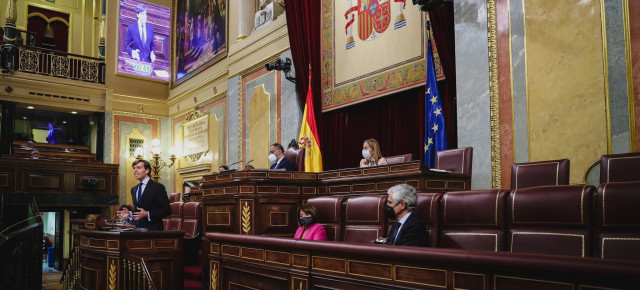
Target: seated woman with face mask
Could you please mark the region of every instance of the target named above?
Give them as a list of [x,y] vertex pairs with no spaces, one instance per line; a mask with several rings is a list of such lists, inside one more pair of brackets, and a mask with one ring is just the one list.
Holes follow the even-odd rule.
[[363,146],[362,154],[363,158],[360,162],[360,167],[367,167],[379,165],[387,165],[387,161],[381,154],[380,147],[378,141],[374,139],[369,139],[364,141]]
[[326,232],[323,226],[317,223],[317,218],[318,216],[316,208],[312,205],[307,204],[299,208],[299,222],[300,226],[297,230],[294,236],[295,239],[320,240],[327,240]]

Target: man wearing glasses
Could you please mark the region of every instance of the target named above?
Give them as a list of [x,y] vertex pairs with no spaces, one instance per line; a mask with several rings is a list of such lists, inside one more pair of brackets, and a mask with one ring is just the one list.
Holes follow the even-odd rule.
[[294,165],[286,158],[285,158],[283,146],[279,143],[275,143],[270,146],[269,160],[272,164],[270,169],[277,169],[289,171],[294,171]]

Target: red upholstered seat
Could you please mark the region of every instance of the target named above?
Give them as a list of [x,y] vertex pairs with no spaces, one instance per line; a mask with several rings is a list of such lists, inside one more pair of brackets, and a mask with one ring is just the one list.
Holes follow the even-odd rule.
[[467,174],[471,175],[472,171],[473,147],[464,147],[466,148],[451,149],[438,151],[436,154],[435,168],[438,169],[450,171],[453,173]]
[[607,259],[620,259],[640,261],[640,182],[619,182],[615,183],[605,183],[600,185],[596,197],[596,219],[595,223],[596,247],[596,257]]
[[286,158],[294,165],[294,169],[297,171],[304,172],[305,148],[301,148],[297,149],[293,147],[288,147],[290,148],[286,149],[284,153]]
[[165,230],[182,230],[183,220],[183,209],[184,203],[180,202],[174,202],[170,204],[171,206],[171,215],[163,219],[163,225]]
[[439,246],[443,248],[450,248],[474,250],[504,251],[505,237],[505,207],[508,191],[500,190],[479,190],[475,191],[446,192],[441,200],[442,212],[442,226]]
[[384,158],[387,160],[387,164],[394,164],[407,162],[413,160],[413,154],[410,153],[408,154],[399,155],[387,157]]
[[386,219],[383,212],[387,197],[386,195],[364,195],[350,198],[346,201],[345,216],[344,242],[351,242],[369,243],[379,237],[387,236],[386,227]]
[[[438,235],[438,229],[440,214],[440,208],[439,204],[442,197],[442,193],[418,193],[418,204],[414,212],[424,224],[428,235],[429,242],[429,246],[435,247],[437,245]],[[390,222],[389,227],[393,224]],[[387,234],[389,231],[387,229]]]
[[600,183],[636,181],[640,181],[640,152],[631,153],[610,155],[604,155],[601,157],[600,174]]
[[592,256],[592,212],[593,198],[596,190],[594,186],[584,185],[576,186],[551,186],[537,187],[515,190],[509,195],[507,220],[508,224],[508,250],[512,252],[523,252],[544,254],[565,255],[584,257]]
[[185,239],[192,239],[198,237],[200,233],[200,229],[201,209],[202,205],[201,202],[189,202],[184,204],[184,217],[182,230],[185,232]]
[[344,208],[343,203],[347,198],[340,196],[327,196],[325,197],[317,197],[308,199],[307,204],[311,204],[317,209],[319,217],[318,219],[318,223],[324,226],[327,236],[327,240],[332,241],[342,241],[342,235],[344,223],[343,224]]
[[559,160],[554,160],[525,163],[516,163],[512,164],[511,175],[511,190],[533,187],[539,186],[556,185],[568,185],[569,181],[570,163],[569,159],[563,159]]
[[178,193],[171,193],[169,197],[169,201],[172,203],[173,202],[180,202],[180,195],[182,194]]

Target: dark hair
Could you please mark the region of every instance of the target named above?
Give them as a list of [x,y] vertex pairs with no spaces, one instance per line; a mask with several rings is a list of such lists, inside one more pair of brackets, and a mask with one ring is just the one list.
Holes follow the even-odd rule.
[[296,149],[299,149],[299,144],[297,140],[296,139],[292,139],[290,143],[288,144],[288,148],[291,148],[292,147]]
[[147,10],[146,5],[142,3],[140,3],[136,6],[135,11],[136,15],[137,14]]
[[310,214],[313,219],[314,223],[317,223],[319,215],[317,210],[314,206],[310,204],[306,204],[298,208],[298,213],[301,211],[305,213],[306,214]]
[[273,143],[275,144],[270,145],[275,147],[279,150],[283,153],[284,153],[284,149],[282,145],[278,143]]
[[226,171],[230,170],[228,169],[230,168],[225,165],[223,165],[219,167],[222,168]]
[[135,167],[138,163],[142,162],[144,166],[145,170],[149,170],[148,176],[150,177],[152,176],[152,172],[150,163],[147,161],[143,159],[137,159],[132,163],[132,167]]

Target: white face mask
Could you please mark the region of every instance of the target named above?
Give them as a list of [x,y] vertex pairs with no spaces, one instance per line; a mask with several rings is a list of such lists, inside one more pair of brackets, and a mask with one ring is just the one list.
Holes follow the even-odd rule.
[[272,153],[270,153],[268,157],[270,162],[273,163],[277,161],[277,157]]
[[369,150],[362,150],[362,154],[363,158],[368,159],[371,157],[371,154]]

